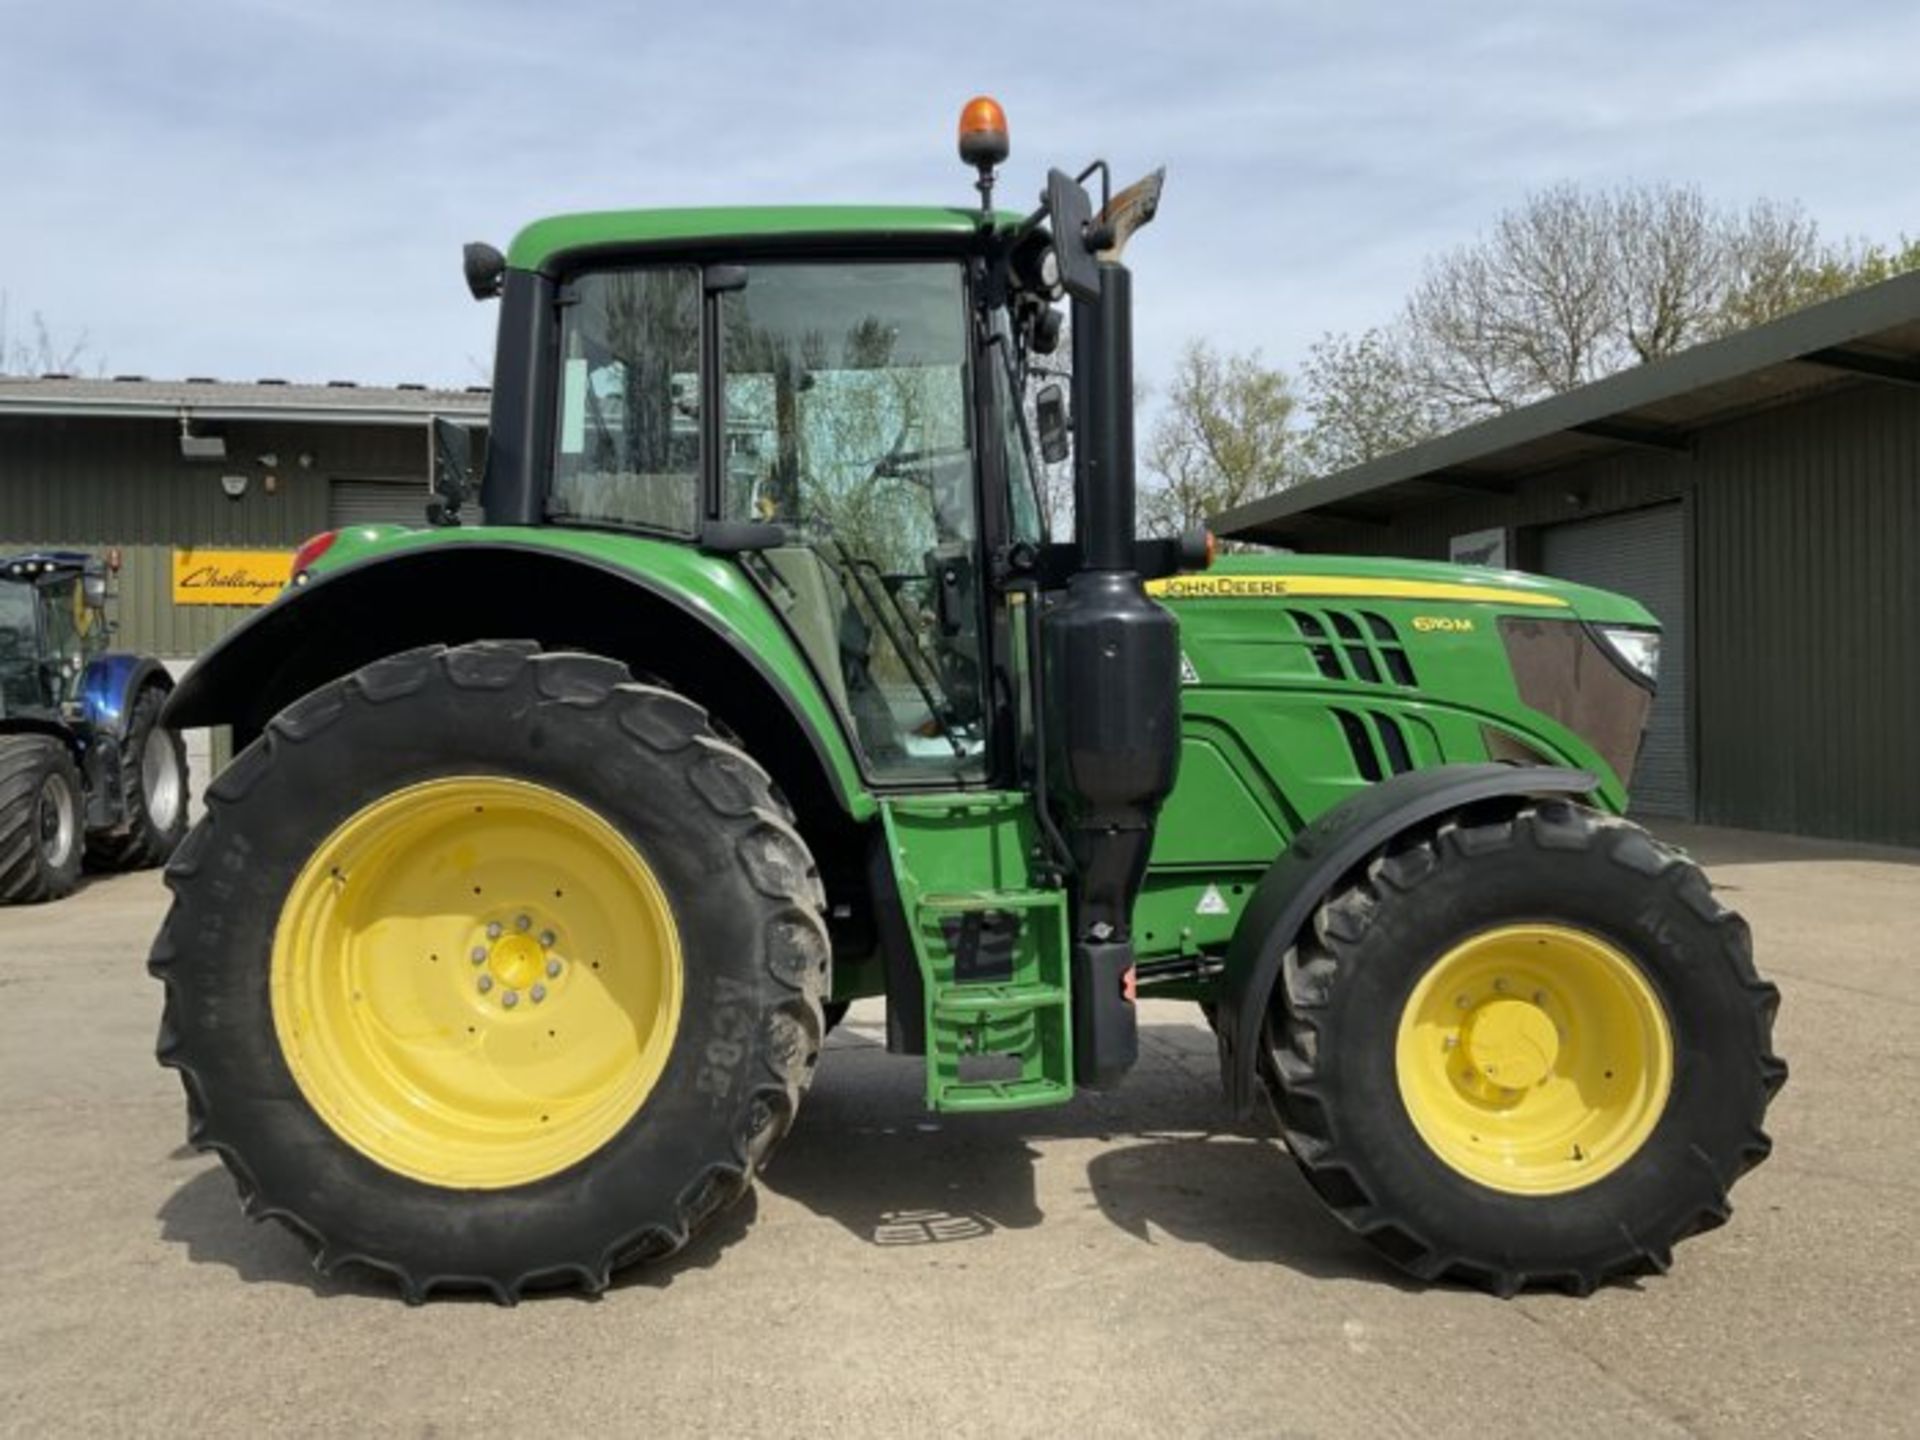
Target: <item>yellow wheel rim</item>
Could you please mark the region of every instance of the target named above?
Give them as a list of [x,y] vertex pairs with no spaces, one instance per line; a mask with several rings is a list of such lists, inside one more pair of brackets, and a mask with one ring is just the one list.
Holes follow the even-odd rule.
[[350,817],[317,848],[288,893],[273,943],[269,989],[277,1039],[301,1093],[336,1134],[378,1165],[426,1183],[456,1188],[503,1188],[537,1181],[595,1154],[639,1112],[662,1073],[678,1027],[684,982],[678,932],[664,890],[636,847],[593,811],[559,792],[529,783],[484,776],[434,780],[394,792]]
[[1448,950],[1421,978],[1401,1013],[1395,1063],[1401,1099],[1419,1135],[1444,1162],[1468,1178],[1502,1192],[1530,1195],[1563,1193],[1594,1183],[1627,1162],[1650,1137],[1665,1107],[1673,1078],[1672,1039],[1664,1009],[1637,965],[1617,948],[1586,931],[1558,925],[1528,924],[1485,930]]

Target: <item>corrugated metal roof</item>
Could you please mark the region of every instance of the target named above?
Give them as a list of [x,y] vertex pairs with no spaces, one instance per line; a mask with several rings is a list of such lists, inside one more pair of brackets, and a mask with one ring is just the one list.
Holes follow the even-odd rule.
[[1226,512],[1212,522],[1216,533],[1272,543],[1310,545],[1315,537],[1357,520],[1382,522],[1409,506],[1474,493],[1511,494],[1524,476],[1627,449],[1687,451],[1693,434],[1704,426],[1863,378],[1891,384],[1920,385],[1920,273],[1910,273],[1789,315],[1781,319],[1615,375],[1334,475],[1301,484]]
[[0,414],[55,415],[142,418],[187,416],[204,420],[268,419],[420,425],[436,414],[465,419],[485,418],[491,395],[485,387],[451,389],[416,386],[366,386],[344,381],[296,384],[277,380],[234,382],[203,379],[160,381],[144,377],[92,378],[50,375],[37,377],[0,376]]

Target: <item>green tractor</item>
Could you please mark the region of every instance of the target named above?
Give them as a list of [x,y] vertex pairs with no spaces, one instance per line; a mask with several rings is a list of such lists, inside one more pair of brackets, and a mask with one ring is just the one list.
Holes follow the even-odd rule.
[[[1270,1101],[1290,1150],[1333,1213],[1416,1277],[1587,1291],[1610,1276],[1666,1266],[1673,1242],[1727,1218],[1729,1186],[1769,1150],[1762,1117],[1785,1072],[1770,1048],[1776,992],[1754,973],[1748,931],[1689,861],[1621,817],[1655,678],[1658,627],[1629,599],[1534,577],[1433,565],[1269,555],[1209,562],[1206,542],[1135,540],[1128,240],[1154,215],[1160,178],[1111,194],[1105,164],[1051,175],[1032,214],[992,207],[1005,121],[985,99],[964,112],[960,153],[979,172],[980,207],[649,210],[549,218],[465,258],[470,288],[501,303],[494,397],[482,466],[457,427],[438,426],[433,524],[322,534],[301,549],[289,591],[201,660],[169,704],[176,726],[232,725],[237,753],[167,874],[175,899],[150,961],[167,994],[158,1054],[184,1080],[193,1142],[222,1156],[251,1215],[281,1218],[311,1243],[322,1271],[351,1261],[389,1273],[403,1293],[605,1286],[618,1267],[671,1255],[743,1194],[792,1124],[830,1026],[854,999],[884,995],[889,1049],[923,1057],[928,1106],[963,1114],[1051,1105],[1121,1081],[1136,1058],[1139,998],[1192,999],[1218,1034],[1227,1102],[1237,1114]],[[1076,533],[1047,537],[1034,467],[1072,447]],[[1029,364],[1059,342],[1071,307],[1072,385],[1023,414]]]

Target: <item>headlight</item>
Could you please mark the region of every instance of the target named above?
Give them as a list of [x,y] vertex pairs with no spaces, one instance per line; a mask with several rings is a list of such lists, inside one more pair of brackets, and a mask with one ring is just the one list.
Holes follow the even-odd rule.
[[1660,636],[1659,631],[1637,628],[1611,627],[1596,627],[1615,656],[1633,671],[1643,677],[1649,685],[1657,684],[1659,664]]

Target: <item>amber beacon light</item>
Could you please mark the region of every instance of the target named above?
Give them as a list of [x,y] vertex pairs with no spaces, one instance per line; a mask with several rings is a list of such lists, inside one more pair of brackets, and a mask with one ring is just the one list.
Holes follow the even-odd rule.
[[958,128],[958,147],[960,158],[978,171],[977,187],[980,191],[983,210],[990,210],[995,167],[1006,160],[1010,152],[1010,141],[1005,113],[998,101],[982,94],[970,100],[962,108]]

